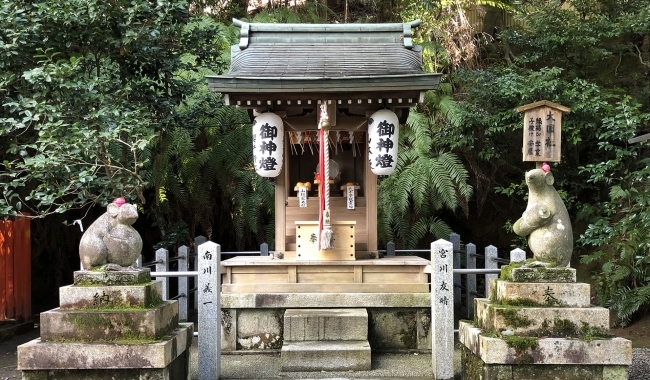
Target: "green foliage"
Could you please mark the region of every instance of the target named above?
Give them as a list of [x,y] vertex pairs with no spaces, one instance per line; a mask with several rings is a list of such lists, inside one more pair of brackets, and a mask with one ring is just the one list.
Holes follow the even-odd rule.
[[311,2],[307,1],[292,8],[284,7],[271,8],[263,9],[252,17],[252,22],[267,23],[323,23],[328,19],[337,19],[337,15],[328,8],[325,3],[315,1]]
[[438,133],[439,123],[452,118],[454,103],[449,97],[429,93],[427,107],[423,107],[429,115],[412,109],[407,120],[408,128],[400,133],[400,151],[396,172],[382,181],[379,190],[379,236],[387,240],[391,240],[404,247],[414,248],[436,239],[448,236],[451,231],[447,224],[435,216],[443,209],[454,210],[460,205],[465,205],[472,194],[472,189],[467,183],[468,173],[456,155],[450,152],[437,149],[435,141]]
[[3,57],[0,63],[0,118],[3,162],[0,168],[1,192],[0,215],[10,215],[23,210],[41,216],[110,201],[114,196],[125,196],[130,199],[144,199],[143,192],[150,180],[151,147],[158,131],[170,122],[171,109],[182,100],[185,87],[171,75],[180,65],[177,38],[186,16],[182,2],[170,0],[155,3],[122,1],[114,2],[69,0],[56,2],[26,2],[1,0],[0,15],[3,25],[0,35]]
[[[185,128],[178,127],[170,130],[161,143],[160,152],[156,159],[156,174],[154,181],[156,185],[155,206],[157,210],[158,223],[167,239],[165,226],[172,226],[180,221],[188,224],[189,236],[194,237],[198,226],[212,240],[223,242],[224,248],[239,249],[266,241],[271,244],[274,238],[272,224],[274,197],[273,183],[257,175],[252,166],[252,153],[250,120],[247,112],[224,106],[216,94],[206,94],[205,98],[191,105],[193,110],[202,110],[200,114],[186,113]],[[173,244],[177,241],[165,239],[165,244]]]
[[593,252],[582,256],[581,261],[586,264],[599,263],[602,267],[594,273],[600,303],[615,310],[618,324],[628,325],[638,313],[647,310],[650,306],[650,216],[650,196],[648,192],[650,183],[650,169],[648,165],[647,149],[640,145],[627,145],[627,140],[633,136],[637,128],[646,124],[650,119],[650,114],[641,112],[639,104],[635,104],[626,98],[617,105],[615,115],[604,119],[598,135],[601,141],[599,145],[603,155],[604,161],[583,167],[582,171],[589,175],[589,181],[610,186],[609,199],[599,203],[585,206],[579,216],[591,222],[579,241],[584,245],[594,247]]
[[267,226],[272,225],[273,185],[255,175],[251,166],[250,121],[246,113],[225,106],[219,96],[208,91],[204,75],[226,72],[230,61],[230,47],[238,38],[238,28],[217,23],[202,15],[188,19],[184,1],[134,2],[112,2],[67,0],[55,3],[48,2],[28,3],[1,1],[0,16],[6,27],[0,34],[0,45],[5,53],[0,61],[0,120],[2,133],[0,176],[1,181],[0,215],[9,215],[26,210],[39,217],[108,202],[118,195],[143,204],[140,211],[149,216],[162,235],[161,247],[185,243],[199,231],[236,249],[263,241],[272,242],[273,235]]
[[168,247],[185,242],[187,238],[193,239],[198,232],[204,233],[209,239],[220,242],[225,249],[243,249],[265,242],[273,244],[273,221],[274,188],[272,183],[257,175],[252,166],[252,143],[250,119],[247,111],[225,106],[220,94],[210,92],[204,79],[205,75],[215,75],[214,70],[224,71],[229,63],[229,48],[239,37],[232,27],[227,27],[208,18],[202,17],[193,19],[182,29],[183,40],[187,45],[186,53],[182,55],[181,60],[188,63],[188,68],[175,72],[176,77],[193,85],[193,91],[175,108],[176,118],[174,126],[165,130],[157,147],[152,179],[155,190],[152,194],[154,201],[152,206],[154,225],[160,228],[163,238],[158,246]]

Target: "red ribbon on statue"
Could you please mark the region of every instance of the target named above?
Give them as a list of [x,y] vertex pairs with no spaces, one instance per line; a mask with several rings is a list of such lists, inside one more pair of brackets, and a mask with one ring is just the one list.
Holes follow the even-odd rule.
[[329,181],[325,179],[324,170],[325,163],[324,162],[324,153],[326,148],[324,145],[324,132],[323,128],[319,128],[319,171],[318,175],[319,183],[319,228],[318,232],[319,242],[319,250],[322,249],[320,235],[321,237],[324,226],[325,195],[325,185],[329,186]]

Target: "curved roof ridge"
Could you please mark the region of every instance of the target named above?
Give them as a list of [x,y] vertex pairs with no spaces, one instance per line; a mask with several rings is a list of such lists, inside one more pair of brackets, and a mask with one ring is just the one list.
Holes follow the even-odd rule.
[[389,31],[403,31],[406,26],[410,28],[416,28],[421,24],[421,19],[403,23],[335,23],[331,24],[325,23],[318,24],[288,23],[253,23],[233,18],[233,24],[241,28],[247,25],[251,30],[259,32],[265,32],[288,31],[300,33],[314,31],[330,31],[343,32],[348,31],[353,32],[357,31],[364,32]]

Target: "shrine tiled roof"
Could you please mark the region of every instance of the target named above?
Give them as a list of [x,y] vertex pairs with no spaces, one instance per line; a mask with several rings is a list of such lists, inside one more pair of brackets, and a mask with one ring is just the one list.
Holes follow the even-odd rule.
[[226,93],[301,92],[327,92],[340,93],[366,91],[404,90],[421,91],[437,88],[440,74],[424,73],[422,66],[421,47],[412,43],[411,36],[412,28],[418,26],[420,22],[384,24],[280,24],[246,23],[235,19],[235,24],[241,28],[241,41],[231,48],[231,69],[227,74],[208,77],[209,86],[214,91]]

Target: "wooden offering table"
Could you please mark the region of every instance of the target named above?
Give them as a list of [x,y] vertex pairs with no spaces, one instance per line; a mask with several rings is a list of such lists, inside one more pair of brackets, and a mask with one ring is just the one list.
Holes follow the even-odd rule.
[[351,261],[347,260],[335,261],[282,259],[282,260],[259,256],[253,257],[240,256],[222,262],[224,276],[222,284],[222,294],[250,293],[429,293],[428,274],[424,272],[429,261],[418,257],[406,256],[388,257],[380,259]]

